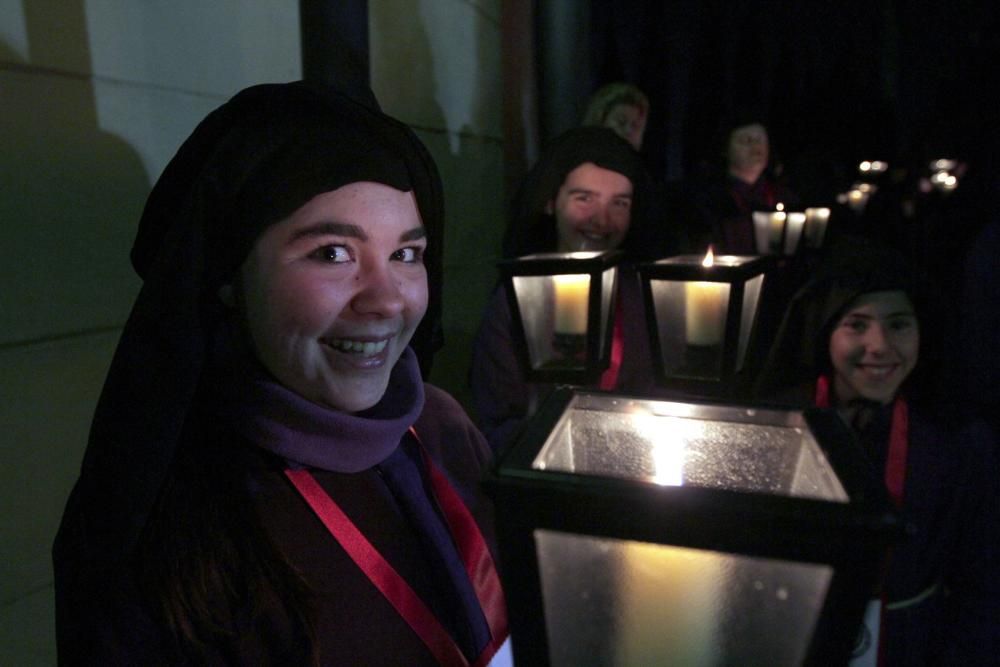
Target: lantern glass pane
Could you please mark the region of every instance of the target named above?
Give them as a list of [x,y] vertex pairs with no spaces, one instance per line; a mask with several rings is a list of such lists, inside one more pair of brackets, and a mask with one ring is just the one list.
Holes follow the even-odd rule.
[[787,216],[784,251],[785,255],[794,255],[797,251],[806,221],[806,214],[803,212],[789,212]]
[[802,664],[831,579],[830,566],[742,556],[717,552],[543,530],[534,531],[552,667],[589,665]]
[[758,305],[764,279],[764,274],[759,274],[746,282],[744,286],[743,299],[740,324],[736,366],[737,371],[742,369]]
[[609,318],[606,317],[611,307],[612,298],[615,291],[615,285],[617,274],[617,268],[613,267],[604,271],[602,277],[601,286],[602,290],[601,294],[600,333],[599,345],[598,349],[603,350],[606,346],[608,337],[613,333],[608,330],[608,324]]
[[587,273],[570,275],[513,276],[513,282],[528,349],[529,363],[533,369],[554,368],[573,368],[584,367],[586,363],[587,320],[590,277]]
[[781,242],[787,214],[782,211],[768,212],[756,211],[752,213],[756,248],[759,254],[774,254],[782,252]]
[[743,411],[733,408],[710,412],[699,407],[661,402],[595,398],[591,402],[577,401],[561,418],[533,462],[533,468],[580,474],[589,474],[644,481],[667,486],[685,486],[758,492],[774,495],[848,502],[846,492],[812,434],[803,424],[777,421],[755,421]]
[[811,207],[806,209],[805,241],[807,248],[817,249],[821,247],[830,216],[831,212],[829,208],[825,207]]
[[725,282],[652,280],[650,284],[655,311],[660,347],[665,374],[671,377],[701,379],[716,379],[721,377],[728,305],[730,296],[730,284]]

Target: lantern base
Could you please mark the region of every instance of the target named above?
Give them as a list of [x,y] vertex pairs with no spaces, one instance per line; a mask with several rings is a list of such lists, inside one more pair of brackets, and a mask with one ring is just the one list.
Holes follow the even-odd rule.
[[687,344],[685,348],[681,361],[673,374],[680,377],[684,377],[704,379],[718,379],[721,373],[723,348],[721,344],[711,345],[697,345]]
[[586,361],[586,334],[581,334],[554,333],[552,347],[557,357],[546,362],[543,367],[563,368],[572,366],[577,367]]

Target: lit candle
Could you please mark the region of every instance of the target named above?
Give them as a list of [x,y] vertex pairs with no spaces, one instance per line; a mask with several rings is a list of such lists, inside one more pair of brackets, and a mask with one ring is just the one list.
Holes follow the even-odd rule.
[[805,238],[807,247],[813,248],[817,248],[821,247],[831,212],[829,208],[825,207],[811,207],[806,209]]
[[758,253],[765,254],[780,249],[782,235],[787,217],[782,203],[778,203],[774,212],[766,212],[758,211],[753,213],[755,240]]
[[735,559],[725,554],[702,550],[633,541],[623,541],[615,562],[618,567],[617,580],[621,582],[620,598],[616,602],[616,613],[620,619],[617,629],[613,664],[630,665],[668,664],[687,665],[711,665],[723,663],[725,654],[718,640],[728,580]]
[[587,330],[587,322],[590,276],[586,274],[553,275],[555,306],[555,315],[554,332],[560,334],[585,334]]
[[[709,346],[721,344],[723,336],[726,312],[726,283],[702,281],[694,281],[685,283],[685,328],[687,345]],[[708,251],[702,265],[710,268],[714,262],[711,246]]]
[[787,225],[785,236],[784,252],[788,255],[794,254],[796,250],[806,222],[806,214],[803,212],[788,212]]
[[853,210],[859,212],[863,210],[867,199],[867,194],[858,189],[852,189],[847,194],[847,202],[849,207]]

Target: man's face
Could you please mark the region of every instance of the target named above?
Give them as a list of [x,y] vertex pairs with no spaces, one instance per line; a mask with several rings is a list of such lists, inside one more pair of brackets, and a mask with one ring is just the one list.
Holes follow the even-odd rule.
[[619,246],[629,229],[633,190],[632,182],[620,173],[599,167],[587,161],[570,171],[560,188],[555,200],[548,203],[547,212],[555,216],[558,235],[558,252],[568,252],[590,250],[609,250]]

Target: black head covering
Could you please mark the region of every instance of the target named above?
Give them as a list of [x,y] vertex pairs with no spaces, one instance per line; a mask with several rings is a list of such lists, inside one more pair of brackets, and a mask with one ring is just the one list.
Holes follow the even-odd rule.
[[766,398],[780,394],[783,390],[813,383],[819,375],[830,371],[829,340],[833,328],[849,305],[861,295],[872,292],[900,290],[906,292],[914,306],[923,329],[926,318],[921,316],[925,308],[925,290],[919,286],[900,253],[890,248],[877,245],[866,239],[843,237],[833,246],[810,280],[798,291],[789,304],[756,386],[756,395]]
[[225,312],[216,294],[240,266],[258,236],[269,225],[284,219],[314,196],[356,181],[374,181],[414,192],[428,239],[429,306],[412,344],[419,353],[429,357],[440,312],[441,275],[442,197],[438,172],[426,148],[406,126],[382,113],[371,95],[360,101],[333,89],[300,83],[259,85],[242,91],[203,120],[169,163],[147,201],[131,256],[143,284],[122,335],[96,410],[81,473],[66,510],[54,550],[57,578],[71,576],[60,564],[89,560],[111,568],[133,550],[181,442],[191,439],[189,417],[213,349],[223,338]]
[[553,139],[524,181],[514,202],[512,218],[504,236],[503,251],[505,257],[515,257],[533,253],[554,251],[557,245],[557,232],[553,216],[545,212],[547,203],[555,199],[562,184],[571,171],[582,164],[590,162],[602,168],[620,173],[630,180],[633,186],[633,212],[626,243],[638,224],[642,193],[645,189],[645,172],[640,156],[627,141],[608,128],[588,126],[571,129]]

